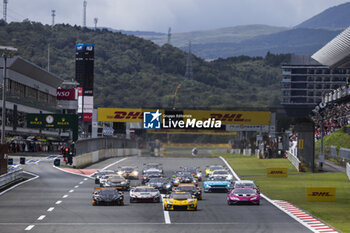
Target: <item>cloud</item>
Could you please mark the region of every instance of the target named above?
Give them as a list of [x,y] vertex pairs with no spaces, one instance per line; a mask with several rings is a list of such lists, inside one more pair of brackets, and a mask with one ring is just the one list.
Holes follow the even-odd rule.
[[[347,2],[346,0],[230,0],[88,0],[87,11],[87,26],[93,26],[93,20],[96,16],[99,19],[98,26],[112,27],[116,29],[133,30],[141,30],[166,32],[168,27],[172,27],[173,32],[178,32],[209,29],[239,25],[250,24],[266,24],[280,26],[293,26],[332,6]],[[8,19],[14,21],[21,21],[25,18],[47,24],[51,24],[51,10],[56,10],[56,23],[65,23],[81,25],[83,20],[83,0],[30,0],[30,5],[27,0],[10,0],[8,6]]]

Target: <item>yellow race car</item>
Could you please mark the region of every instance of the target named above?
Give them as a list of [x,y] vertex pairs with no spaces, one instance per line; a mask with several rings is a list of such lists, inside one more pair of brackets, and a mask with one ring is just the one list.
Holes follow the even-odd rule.
[[136,166],[123,166],[118,169],[118,174],[123,177],[127,179],[138,179],[139,177],[139,173]]
[[208,177],[213,174],[214,171],[217,170],[222,170],[225,168],[221,165],[211,165],[207,167],[205,171],[206,178],[207,177]]
[[196,211],[197,209],[197,200],[194,196],[187,192],[172,192],[171,194],[166,196],[164,199],[164,210],[189,210]]

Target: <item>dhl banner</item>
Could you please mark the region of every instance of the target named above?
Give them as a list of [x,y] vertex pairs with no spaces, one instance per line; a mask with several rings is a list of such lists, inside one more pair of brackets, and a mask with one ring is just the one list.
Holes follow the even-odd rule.
[[[101,122],[143,122],[143,112],[151,111],[151,112],[155,111],[156,113],[157,109],[142,109],[122,108],[98,108],[98,121]],[[164,114],[164,110],[158,110],[163,114]]]
[[[270,112],[256,111],[232,111],[210,110],[183,110],[184,120],[193,119],[205,121],[209,119],[209,118],[219,120],[224,124],[247,125],[270,125]],[[143,112],[148,111],[154,112],[158,109],[144,109],[139,108],[137,109],[129,108],[98,108],[98,122],[143,122]],[[165,111],[162,109],[158,110],[164,115]]]
[[310,202],[316,201],[321,202],[332,202],[336,201],[336,188],[334,187],[307,187],[306,190],[306,200]]
[[288,169],[286,168],[268,168],[266,169],[267,177],[287,177],[288,175]]
[[224,124],[249,125],[270,125],[270,112],[256,111],[232,111],[210,110],[211,111],[204,110],[183,110],[184,116],[188,116],[188,118],[192,119],[194,118],[198,120],[206,120],[210,118],[216,118],[214,119],[219,120]]
[[222,135],[237,135],[237,132],[231,131],[213,130],[202,130],[184,129],[147,129],[147,133],[169,134],[197,134]]

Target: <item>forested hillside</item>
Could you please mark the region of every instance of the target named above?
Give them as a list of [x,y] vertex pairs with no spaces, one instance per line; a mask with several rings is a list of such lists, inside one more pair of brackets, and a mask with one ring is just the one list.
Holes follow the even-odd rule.
[[32,22],[12,23],[6,24],[2,21],[0,25],[0,45],[9,45],[18,48],[18,55],[44,68],[47,68],[47,55],[48,45],[50,45],[50,71],[66,79],[71,79],[75,77],[75,43],[95,43],[95,107],[155,107],[172,108],[174,104],[174,92],[181,83],[174,106],[190,108],[218,107],[223,108],[266,106],[274,105],[279,103],[281,74],[280,63],[287,60],[289,56],[268,54],[265,58],[259,57],[252,58],[244,56],[217,60],[209,62],[194,56],[192,57],[193,75],[193,80],[185,80],[186,60],[187,54],[179,49],[169,45],[158,46],[152,42],[134,36],[130,36],[105,30],[93,30],[76,26],[64,25],[57,25],[53,27]]

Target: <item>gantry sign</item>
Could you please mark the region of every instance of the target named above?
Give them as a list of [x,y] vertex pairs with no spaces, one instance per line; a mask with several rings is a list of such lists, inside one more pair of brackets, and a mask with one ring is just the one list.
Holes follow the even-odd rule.
[[71,129],[73,133],[72,138],[73,141],[77,141],[78,137],[78,116],[73,114],[27,114],[27,127],[30,128],[46,129],[49,128],[70,129]]
[[[147,132],[154,133],[174,133],[178,132],[171,129],[181,129],[181,127],[167,127],[170,123],[175,121],[194,122],[193,120],[205,122],[205,121],[218,122],[223,126],[215,130],[232,131],[227,129],[227,126],[234,125],[244,125],[248,126],[255,125],[260,127],[270,125],[271,113],[262,111],[242,111],[212,110],[178,110],[154,109],[142,109],[120,108],[98,108],[98,122],[135,122],[142,123],[144,120],[144,112],[154,112],[158,111],[161,115],[161,120],[162,125],[161,129],[147,129]],[[191,128],[196,131],[193,133],[198,133],[195,126]]]

